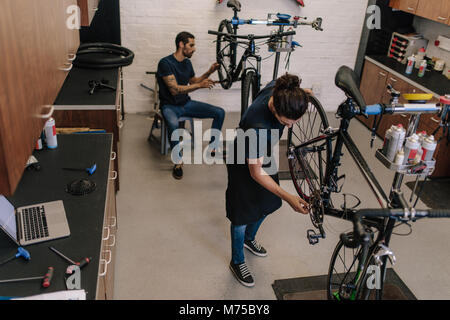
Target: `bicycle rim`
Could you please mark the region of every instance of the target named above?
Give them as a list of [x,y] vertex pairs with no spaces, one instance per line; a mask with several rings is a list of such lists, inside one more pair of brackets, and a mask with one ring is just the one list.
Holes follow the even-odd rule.
[[313,196],[321,195],[321,186],[325,179],[326,171],[330,157],[331,151],[331,140],[323,140],[313,143],[304,149],[296,148],[301,144],[323,135],[323,131],[329,127],[326,115],[319,101],[314,97],[310,95],[309,100],[308,110],[302,117],[288,132],[288,150],[292,150],[295,152],[289,156],[289,164],[291,176],[295,187],[301,198],[307,201],[311,201]]
[[[219,65],[218,74],[221,86],[225,89],[229,89],[232,85],[231,72],[231,60],[234,53],[232,48],[230,42],[226,40],[223,36],[217,36],[216,49],[216,60]],[[222,20],[219,25],[218,32],[234,33],[230,22],[226,20]]]
[[[357,272],[358,264],[361,253],[361,246],[354,248],[346,248],[341,240],[339,241],[335,248],[330,262],[327,280],[327,297],[331,300],[354,300],[359,299],[356,286],[357,280],[362,276]],[[352,233],[346,234],[352,239]]]

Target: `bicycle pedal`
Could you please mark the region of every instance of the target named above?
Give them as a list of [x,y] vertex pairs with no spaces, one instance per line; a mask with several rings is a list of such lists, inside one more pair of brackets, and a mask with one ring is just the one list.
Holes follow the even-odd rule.
[[316,233],[314,230],[310,229],[308,230],[307,231],[307,237],[310,245],[314,245],[318,243],[319,243],[319,238],[323,237],[322,236]]

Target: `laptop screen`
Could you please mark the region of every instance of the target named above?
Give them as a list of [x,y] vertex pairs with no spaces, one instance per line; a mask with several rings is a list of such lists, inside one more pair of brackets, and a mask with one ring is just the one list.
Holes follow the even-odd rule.
[[15,209],[13,206],[4,196],[0,195],[0,225],[15,241],[17,238],[17,229],[16,224]]

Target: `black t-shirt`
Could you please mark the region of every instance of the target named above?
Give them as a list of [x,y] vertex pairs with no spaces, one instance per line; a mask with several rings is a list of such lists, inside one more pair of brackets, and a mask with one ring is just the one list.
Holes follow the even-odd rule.
[[[239,127],[246,131],[251,128],[255,131],[258,143],[249,143],[248,148],[246,148],[246,159],[254,159],[266,156],[271,156],[271,147],[277,143],[281,137],[284,127],[273,114],[268,107],[268,103],[273,93],[273,89],[276,81],[272,81],[261,90],[251,105],[244,114],[239,124]],[[275,136],[276,141],[272,141],[272,135],[270,130],[278,130],[278,135]],[[267,130],[266,133],[265,140],[262,131],[263,129]],[[268,143],[260,143],[260,137],[267,142]]]
[[191,78],[195,76],[195,73],[191,61],[186,58],[180,63],[172,54],[168,56],[163,58],[159,62],[157,72],[157,77],[159,88],[159,97],[161,106],[168,104],[173,105],[183,105],[190,101],[190,98],[188,94],[181,94],[173,96],[162,78],[163,77],[171,75],[174,75],[178,84],[181,85],[188,85]]

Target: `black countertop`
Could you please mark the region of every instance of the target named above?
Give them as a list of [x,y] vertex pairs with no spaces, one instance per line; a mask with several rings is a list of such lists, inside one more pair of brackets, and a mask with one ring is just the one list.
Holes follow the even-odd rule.
[[74,67],[69,73],[54,103],[56,106],[61,105],[101,105],[116,106],[116,91],[105,89],[97,89],[91,96],[90,94],[89,80],[95,80],[99,81],[103,80],[107,80],[109,86],[116,88],[117,85],[119,68],[107,69],[90,69]]
[[413,73],[409,75],[405,73],[406,65],[386,56],[374,56],[370,55],[368,57],[380,63],[390,69],[396,72],[406,78],[416,83],[441,96],[450,93],[450,80],[441,73],[443,72],[431,71],[427,71],[423,77],[418,77],[418,69],[414,68]]
[[[81,270],[81,288],[87,291],[87,299],[95,299],[101,246],[106,197],[112,138],[112,134],[73,134],[71,135],[58,135],[58,147],[53,150],[35,151],[33,155],[40,161],[42,169],[38,172],[34,171],[25,171],[14,196],[8,198],[15,208],[25,205],[56,200],[62,200],[64,205],[71,233],[69,237],[27,246],[25,248],[30,252],[31,260],[27,261],[21,258],[12,261],[0,267],[0,279],[7,279],[40,276],[44,274],[49,266],[53,266],[55,270],[50,288],[42,288],[39,280],[34,281],[7,283],[0,283],[0,296],[15,297],[22,297],[44,293],[66,290],[64,273],[68,265],[64,260],[48,249],[49,245],[54,247],[73,260],[78,261],[87,256],[93,258],[92,262]],[[65,192],[65,187],[69,182],[83,178],[87,178],[95,182],[97,186],[95,191],[88,195],[80,196],[73,196]],[[17,252],[17,245],[0,230],[0,262],[12,256]],[[62,170],[61,167],[90,167],[94,162],[98,165],[96,172],[91,176],[84,172],[78,172]]]

